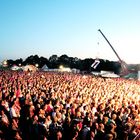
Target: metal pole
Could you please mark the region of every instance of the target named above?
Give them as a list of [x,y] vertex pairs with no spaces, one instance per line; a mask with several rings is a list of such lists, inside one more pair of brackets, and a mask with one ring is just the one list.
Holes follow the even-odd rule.
[[100,29],[98,31],[100,32],[107,42],[110,46],[111,48],[114,52],[118,58],[121,63],[122,63],[122,60],[121,59],[111,44],[105,36]]

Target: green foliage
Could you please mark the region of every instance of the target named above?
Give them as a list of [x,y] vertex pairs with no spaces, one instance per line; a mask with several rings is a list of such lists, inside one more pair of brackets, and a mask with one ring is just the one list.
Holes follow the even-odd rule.
[[103,70],[114,71],[116,73],[118,73],[121,66],[120,65],[118,62],[115,62],[107,60],[100,59],[100,63],[96,69],[94,69],[90,66],[94,63],[95,59],[89,58],[85,58],[87,59],[82,60],[76,57],[70,57],[65,54],[58,57],[57,55],[53,55],[49,57],[49,59],[46,58],[42,56],[40,57],[37,55],[32,55],[28,57],[23,61],[23,59],[22,58],[15,60],[7,60],[9,66],[18,65],[16,66],[22,65],[26,65],[30,64],[36,66],[37,64],[39,68],[41,68],[45,65],[47,65],[49,69],[50,68],[59,68],[60,65],[63,65],[65,67],[74,68],[78,69],[82,71],[88,71],[86,72],[95,71],[99,71]]

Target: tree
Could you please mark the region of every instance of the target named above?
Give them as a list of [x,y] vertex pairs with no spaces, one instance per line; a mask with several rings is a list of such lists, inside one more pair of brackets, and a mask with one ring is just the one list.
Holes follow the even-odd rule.
[[35,56],[32,55],[28,57],[27,57],[24,62],[24,65],[33,64],[33,57]]
[[40,61],[38,55],[33,55],[35,56],[32,55],[27,58],[26,59],[24,62],[24,65],[29,65],[27,64],[34,65],[38,64],[38,66]]
[[42,67],[46,64],[49,68],[50,67],[50,63],[48,59],[44,57],[41,56],[40,59],[39,66]]
[[57,55],[54,55],[50,56],[49,60],[50,64],[50,68],[58,68],[58,59]]
[[83,60],[82,59],[81,66],[81,70],[86,71],[90,71],[91,70],[91,66],[94,61],[92,58],[87,58]]
[[64,54],[65,55],[61,55],[58,59],[59,66],[60,65],[62,65],[66,67],[70,67],[69,57],[68,56]]
[[23,63],[23,59],[21,57],[20,59],[17,59],[16,58],[15,63],[17,66],[21,66]]
[[11,59],[7,60],[7,66],[11,67],[11,66],[15,64],[15,61]]

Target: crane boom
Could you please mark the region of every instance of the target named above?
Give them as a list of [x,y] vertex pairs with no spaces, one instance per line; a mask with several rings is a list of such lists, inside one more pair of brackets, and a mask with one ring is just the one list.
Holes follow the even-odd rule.
[[119,60],[120,61],[123,72],[121,73],[128,73],[128,71],[126,63],[122,61],[118,54],[113,47],[106,37],[99,28],[98,30],[102,35],[109,45],[110,45],[111,49],[112,49]]
[[110,46],[111,48],[114,52],[118,58],[121,63],[122,61],[118,54],[115,50],[111,44],[105,36],[100,29],[98,31],[100,32],[107,42]]

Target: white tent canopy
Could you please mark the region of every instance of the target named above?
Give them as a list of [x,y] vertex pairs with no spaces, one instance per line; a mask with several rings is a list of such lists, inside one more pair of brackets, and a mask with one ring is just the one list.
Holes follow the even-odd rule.
[[120,77],[120,76],[111,71],[101,71],[101,75],[102,77],[106,77],[115,78]]
[[23,71],[30,71],[34,72],[38,70],[37,69],[34,65],[27,65],[23,67],[22,66]]
[[11,68],[11,70],[15,71],[21,69],[21,68],[15,65],[14,64]]
[[100,75],[103,77],[107,77],[114,78],[121,77],[119,75],[112,73],[108,73]]
[[48,66],[45,64],[41,69],[44,71],[48,71]]

